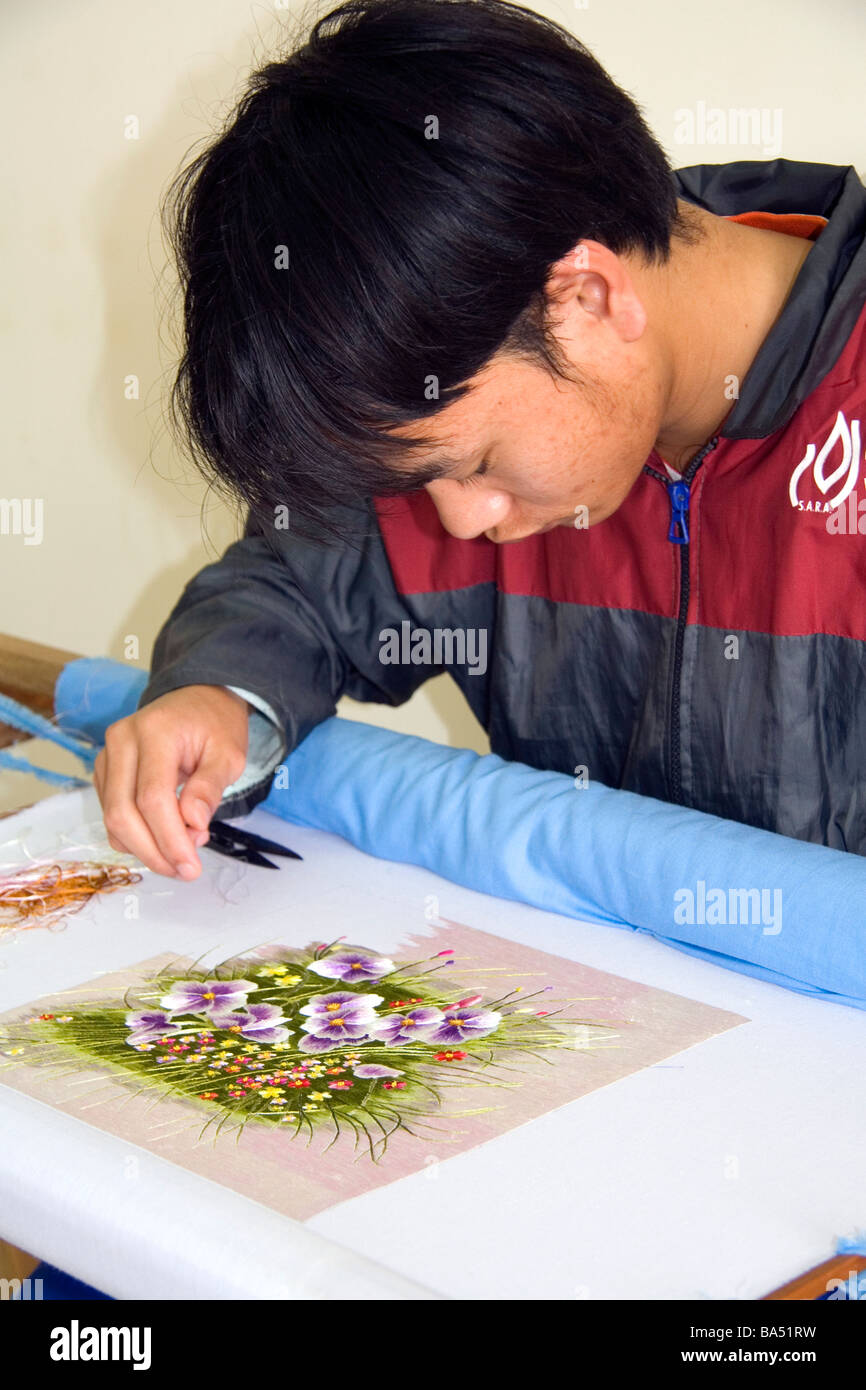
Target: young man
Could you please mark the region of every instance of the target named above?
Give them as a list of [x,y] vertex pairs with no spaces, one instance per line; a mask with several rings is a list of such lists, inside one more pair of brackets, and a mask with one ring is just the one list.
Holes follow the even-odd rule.
[[397,705],[436,671],[450,669],[501,756],[589,778],[854,852],[866,853],[866,564],[862,531],[866,193],[854,169],[777,160],[671,170],[635,106],[572,36],[531,12],[494,0],[356,0],[323,19],[299,52],[258,72],[227,131],[180,179],[174,236],[185,290],[185,351],[173,398],[199,461],[250,508],[246,537],[191,582],[157,640],[151,680],[138,713],[111,728],[96,774],[111,840],[160,872],[195,878],[210,816],[247,810],[265,794],[275,764],[347,695]]

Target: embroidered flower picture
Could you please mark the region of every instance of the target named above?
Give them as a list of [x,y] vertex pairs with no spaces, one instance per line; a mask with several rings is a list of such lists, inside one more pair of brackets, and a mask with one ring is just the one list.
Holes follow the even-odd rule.
[[368,949],[334,944],[263,960],[247,958],[208,973],[160,974],[139,986],[135,998],[26,1020],[24,1032],[9,1029],[3,1045],[29,1046],[43,1063],[59,1057],[97,1061],[137,1082],[208,1109],[202,1132],[232,1130],[249,1124],[279,1126],[294,1138],[324,1130],[335,1138],[346,1133],[375,1160],[385,1152],[390,1137],[436,1115],[446,1092],[521,1085],[514,1065],[522,1054],[553,1057],[559,1049],[602,1047],[611,1030],[553,1007],[540,1008],[552,987],[543,985],[533,996],[521,984],[494,997],[448,985],[453,950],[405,965]]

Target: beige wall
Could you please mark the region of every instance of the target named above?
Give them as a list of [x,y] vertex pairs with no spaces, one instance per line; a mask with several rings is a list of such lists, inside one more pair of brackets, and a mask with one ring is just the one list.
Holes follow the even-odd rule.
[[[153,0],[134,6],[108,0],[5,0],[0,10],[0,81],[4,110],[2,223],[4,447],[0,471],[0,498],[43,498],[44,536],[40,545],[26,545],[21,535],[0,535],[0,629],[83,652],[123,657],[126,638],[138,638],[141,664],[146,664],[154,635],[185,580],[234,535],[234,520],[218,505],[207,510],[208,544],[201,535],[202,489],[180,463],[164,428],[163,406],[173,347],[160,326],[168,285],[157,212],[161,194],[189,148],[210,132],[241,87],[246,72],[268,54],[278,27],[297,18],[302,6],[238,3],[234,0]],[[676,164],[784,156],[866,167],[866,142],[862,106],[866,11],[860,0],[733,0],[723,5],[593,1],[589,4],[539,4],[537,8],[572,27],[645,108],[649,121]],[[357,706],[345,712],[450,742],[484,748],[484,739],[445,676],[397,711]],[[726,109],[757,106],[782,115],[782,148],[739,145],[678,144],[676,111],[701,104]],[[125,381],[138,378],[139,399],[126,399]],[[126,138],[129,116],[139,123],[138,139]]]

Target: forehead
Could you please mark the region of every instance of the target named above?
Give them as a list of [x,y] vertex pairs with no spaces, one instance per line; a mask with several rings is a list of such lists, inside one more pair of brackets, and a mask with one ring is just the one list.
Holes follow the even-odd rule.
[[492,432],[501,427],[532,395],[532,379],[541,375],[530,364],[509,359],[494,359],[465,384],[468,388],[460,399],[445,404],[435,413],[391,430],[391,436],[418,443],[418,448],[407,451],[407,461],[441,466],[443,470],[460,467],[489,444]]

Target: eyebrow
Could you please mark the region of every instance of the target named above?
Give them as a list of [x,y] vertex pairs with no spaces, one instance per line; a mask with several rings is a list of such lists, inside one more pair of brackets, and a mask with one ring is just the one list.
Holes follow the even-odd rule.
[[464,460],[456,460],[449,456],[441,455],[412,470],[407,470],[408,476],[417,477],[420,486],[421,480],[426,483],[449,475],[465,466]]

